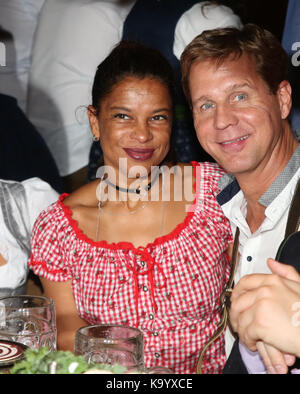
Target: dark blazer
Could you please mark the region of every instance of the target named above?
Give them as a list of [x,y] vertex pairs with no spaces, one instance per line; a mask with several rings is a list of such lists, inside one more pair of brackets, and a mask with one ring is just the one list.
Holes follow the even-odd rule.
[[56,164],[46,144],[41,136],[19,107],[15,98],[0,93],[0,179],[18,181],[22,181],[32,177],[37,177],[47,182],[58,192],[62,192],[61,181]]

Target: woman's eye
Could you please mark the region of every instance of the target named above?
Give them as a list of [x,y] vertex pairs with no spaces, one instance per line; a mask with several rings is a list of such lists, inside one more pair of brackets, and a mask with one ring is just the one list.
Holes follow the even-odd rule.
[[167,116],[163,115],[156,115],[151,118],[156,121],[165,120],[167,119]]
[[114,118],[122,119],[126,120],[124,119],[129,119],[129,116],[123,113],[119,113],[117,114],[116,115],[115,113]]

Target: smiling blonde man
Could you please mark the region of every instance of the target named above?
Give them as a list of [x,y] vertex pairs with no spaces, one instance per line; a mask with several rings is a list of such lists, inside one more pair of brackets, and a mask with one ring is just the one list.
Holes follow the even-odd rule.
[[[236,284],[244,275],[257,273],[266,274],[271,272],[267,264],[267,258],[274,258],[277,250],[284,237],[290,204],[300,175],[300,147],[292,132],[288,118],[292,105],[290,84],[286,79],[287,55],[278,40],[269,32],[254,25],[247,25],[241,30],[230,28],[218,29],[204,32],[193,40],[186,48],[181,58],[184,90],[193,112],[194,123],[198,139],[202,146],[228,174],[219,180],[220,191],[218,200],[226,216],[230,219],[233,232],[239,227],[239,256],[235,279]],[[228,331],[226,341],[228,355],[232,347],[233,338]],[[284,365],[280,372],[286,372],[286,366],[278,354],[278,367]],[[269,371],[274,372],[270,364]]]

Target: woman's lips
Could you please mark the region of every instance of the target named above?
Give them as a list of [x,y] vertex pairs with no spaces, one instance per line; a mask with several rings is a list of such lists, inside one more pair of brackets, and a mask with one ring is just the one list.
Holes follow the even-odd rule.
[[133,148],[123,148],[127,155],[133,159],[139,161],[144,161],[148,160],[153,156],[154,150],[155,149],[151,149]]

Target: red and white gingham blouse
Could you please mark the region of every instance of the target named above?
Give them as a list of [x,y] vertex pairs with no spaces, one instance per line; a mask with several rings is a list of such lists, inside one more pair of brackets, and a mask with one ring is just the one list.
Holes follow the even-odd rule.
[[[131,243],[125,242],[108,244],[104,241],[96,242],[86,237],[72,218],[72,212],[63,202],[65,195],[41,214],[35,224],[33,231],[31,256],[29,265],[36,274],[53,281],[61,281],[72,280],[72,287],[79,316],[91,324],[117,324],[135,326],[142,330],[144,337],[145,363],[146,367],[161,365],[170,368],[176,373],[194,373],[200,351],[209,338],[214,334],[220,319],[219,296],[229,276],[229,263],[226,250],[232,239],[230,227],[215,198],[217,191],[217,181],[224,172],[214,163],[193,163],[197,186],[194,210],[189,211],[184,222],[180,224],[169,234],[156,239],[145,247],[135,248]],[[225,363],[224,337],[222,335],[207,351],[203,366],[203,373],[220,373]]]

